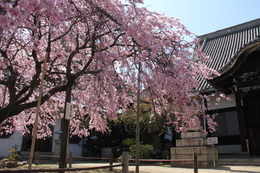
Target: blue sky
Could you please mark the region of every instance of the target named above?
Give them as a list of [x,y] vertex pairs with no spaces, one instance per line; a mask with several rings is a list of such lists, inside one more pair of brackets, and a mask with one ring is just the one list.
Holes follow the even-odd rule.
[[232,26],[256,19],[260,17],[260,0],[144,0],[144,6],[148,8],[148,10],[152,11],[156,11],[165,15],[171,17],[179,18],[182,24],[183,24],[192,32],[197,35],[202,35]]

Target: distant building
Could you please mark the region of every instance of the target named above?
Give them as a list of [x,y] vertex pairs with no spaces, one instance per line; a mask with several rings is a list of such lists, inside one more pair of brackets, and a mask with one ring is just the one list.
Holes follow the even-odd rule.
[[[201,40],[201,50],[213,60],[208,63],[208,66],[216,70],[220,73],[220,76],[215,77],[211,80],[201,82],[199,89],[202,93],[211,94],[216,93],[217,95],[222,92],[234,100],[231,101],[223,100],[218,103],[220,104],[215,106],[216,98],[211,99],[211,101],[205,101],[206,105],[210,103],[214,106],[209,106],[207,111],[210,113],[218,113],[219,115],[216,120],[219,125],[216,132],[209,135],[212,136],[217,136],[219,143],[219,153],[238,153],[250,151],[251,154],[260,154],[260,19],[256,19],[245,23],[207,34],[199,37]],[[247,141],[249,145],[249,149],[247,146]]]
[[[12,148],[13,147],[17,147],[17,150],[23,155],[28,156],[30,152],[31,144],[31,137],[27,136],[22,136],[22,134],[18,131],[14,131],[14,133],[13,134],[0,136],[0,158],[5,158],[9,155],[8,150]],[[60,130],[60,120],[57,120],[56,125],[52,128],[53,134],[53,136],[45,139],[37,139],[36,142],[35,147],[35,151],[40,151],[38,152],[45,153],[54,154],[56,142],[56,140],[59,140],[59,135],[61,134],[56,134],[55,132]],[[70,138],[69,145],[69,152],[73,152],[73,156],[82,156],[82,140],[78,138],[72,137],[74,138]]]

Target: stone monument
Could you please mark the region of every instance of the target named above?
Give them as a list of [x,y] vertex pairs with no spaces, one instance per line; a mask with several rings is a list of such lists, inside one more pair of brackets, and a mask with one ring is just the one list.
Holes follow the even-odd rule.
[[[171,148],[171,159],[174,160],[178,159],[181,160],[189,159],[193,159],[193,154],[197,152],[198,162],[198,167],[201,168],[207,168],[211,167],[218,166],[218,152],[217,147],[213,147],[207,144],[206,136],[203,132],[199,131],[194,131],[196,132],[187,132],[181,133],[181,139],[177,139],[176,142],[176,147]],[[174,167],[193,167],[193,162],[189,161],[184,161],[182,162],[173,162],[172,165]]]

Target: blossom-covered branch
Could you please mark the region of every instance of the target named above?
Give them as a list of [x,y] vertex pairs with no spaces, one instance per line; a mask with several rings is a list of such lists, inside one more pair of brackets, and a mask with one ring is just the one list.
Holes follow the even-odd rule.
[[[201,106],[190,97],[192,92],[198,85],[197,76],[199,74],[208,78],[214,71],[206,67],[201,61],[207,58],[196,48],[195,52],[200,55],[195,61],[191,56],[198,41],[177,19],[166,17],[155,12],[150,12],[145,7],[138,8],[135,4],[143,1],[129,1],[127,5],[117,0],[104,1],[96,0],[55,0],[18,0],[17,4],[0,2],[0,6],[6,11],[0,17],[1,22],[0,49],[0,122],[3,124],[11,119],[17,129],[23,130],[34,121],[34,110],[37,100],[43,61],[47,53],[48,58],[43,91],[38,137],[50,136],[49,125],[53,125],[57,119],[63,116],[62,111],[64,104],[67,87],[73,87],[72,96],[75,107],[75,118],[71,123],[71,128],[75,129],[82,136],[87,135],[87,130],[82,124],[86,119],[86,114],[89,123],[88,127],[103,131],[107,129],[106,122],[108,118],[114,120],[118,118],[118,109],[125,109],[130,102],[134,102],[137,89],[137,64],[142,63],[142,87],[149,90],[150,97],[154,112],[159,115],[166,110],[171,114],[174,119],[169,118],[167,123],[174,124],[178,129],[180,125],[191,123],[198,119],[193,117],[202,114]],[[195,39],[191,42],[183,41],[187,36]]]

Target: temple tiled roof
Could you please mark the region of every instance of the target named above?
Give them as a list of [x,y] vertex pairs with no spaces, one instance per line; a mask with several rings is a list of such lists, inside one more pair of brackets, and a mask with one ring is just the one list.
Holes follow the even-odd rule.
[[[221,30],[204,35],[198,37],[201,39],[201,49],[206,55],[210,56],[211,60],[207,65],[217,71],[221,73],[220,74],[228,68],[236,58],[237,54],[244,48],[250,44],[254,43],[259,41],[260,33],[260,18],[255,20],[251,21],[238,25]],[[212,86],[205,81],[206,80],[201,79],[200,85],[198,89],[203,92],[212,89]]]

